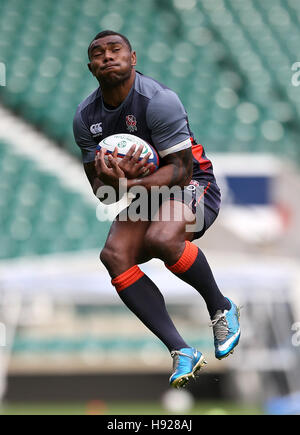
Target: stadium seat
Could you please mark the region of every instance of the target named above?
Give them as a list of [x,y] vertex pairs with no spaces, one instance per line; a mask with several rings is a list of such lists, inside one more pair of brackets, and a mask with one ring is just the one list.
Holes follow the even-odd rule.
[[[211,150],[226,151],[234,130],[241,150],[252,151],[253,141],[249,138],[256,136],[255,149],[264,151],[266,138],[257,141],[259,129],[233,127],[237,124],[236,109],[235,105],[219,110],[222,93],[229,95],[231,90],[236,94],[239,103],[250,102],[257,106],[261,116],[273,102],[286,104],[296,117],[300,111],[299,99],[291,96],[286,84],[290,79],[290,67],[298,52],[300,10],[297,2],[292,0],[285,2],[278,1],[254,2],[250,0],[226,2],[210,1],[197,2],[192,8],[184,7],[177,2],[168,2],[168,7],[164,8],[152,1],[142,0],[133,4],[121,0],[80,2],[76,0],[34,1],[28,4],[22,0],[2,0],[0,23],[0,61],[7,63],[8,85],[0,89],[1,100],[56,140],[70,152],[79,155],[72,136],[72,118],[77,104],[97,86],[95,79],[87,72],[87,60],[86,49],[91,39],[99,30],[110,27],[126,33],[138,53],[138,69],[165,83],[179,93],[189,113],[192,128],[199,140],[203,137]],[[298,139],[294,136],[290,145],[296,152]],[[15,57],[10,58],[10,46],[15,46]],[[206,122],[222,125],[222,132]],[[256,124],[261,124],[265,121],[259,118]]]
[[103,245],[108,225],[97,221],[94,207],[87,205],[80,194],[74,193],[65,188],[57,177],[41,171],[34,162],[18,155],[18,159],[8,144],[0,142],[0,221],[1,225],[0,238],[0,259],[22,256],[43,254],[97,248]]
[[[83,2],[76,0],[34,0],[28,3],[23,0],[2,0],[0,22],[0,62],[4,62],[7,68],[7,87],[0,86],[0,102],[10,108],[42,130],[68,152],[80,158],[80,151],[73,141],[72,120],[78,103],[96,88],[97,83],[87,70],[87,46],[97,32],[106,28],[112,28],[125,33],[131,41],[138,54],[138,70],[166,84],[178,93],[188,111],[191,128],[197,140],[205,145],[207,151],[267,151],[284,154],[299,162],[299,129],[295,127],[300,115],[300,99],[291,82],[291,66],[297,58],[300,35],[300,6],[297,0],[255,2],[251,0],[236,0],[228,2],[209,0],[187,4],[169,1],[164,5],[148,0],[131,3],[123,0],[90,0]],[[29,161],[16,162],[5,143],[0,145],[0,207],[2,224],[0,257],[52,252],[98,246],[99,242],[90,237],[91,231],[82,231],[86,225],[94,227],[98,224],[90,210],[61,186],[57,180],[42,173]],[[12,196],[11,187],[16,174],[22,177],[22,185]],[[41,188],[49,195],[43,200],[39,192]],[[49,228],[46,235],[42,228],[46,222]],[[8,206],[6,197],[15,204]],[[33,202],[34,207],[30,207],[29,196]],[[35,216],[32,209],[40,210]],[[78,213],[82,206],[85,213]]]

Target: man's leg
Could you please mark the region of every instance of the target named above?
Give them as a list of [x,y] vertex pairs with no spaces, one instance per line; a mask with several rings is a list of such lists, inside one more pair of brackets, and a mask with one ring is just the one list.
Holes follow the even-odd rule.
[[181,279],[195,288],[203,297],[207,305],[208,310],[212,320],[212,325],[214,334],[215,354],[216,358],[220,359],[224,358],[230,354],[238,343],[240,338],[239,309],[233,302],[223,296],[216,283],[208,263],[202,251],[189,241],[193,239],[193,233],[187,232],[186,227],[187,223],[191,224],[193,217],[192,212],[185,203],[177,201],[171,201],[163,204],[160,211],[162,214],[165,207],[171,211],[171,216],[178,216],[181,210],[185,210],[184,217],[181,221],[157,222],[152,222],[147,231],[145,241],[149,253],[154,257],[160,258],[173,273]]
[[150,223],[140,221],[136,222],[126,221],[119,222],[118,220],[113,223],[105,245],[99,257],[106,267],[112,279],[112,283],[116,288],[121,299],[126,305],[167,347],[171,351],[189,347],[185,342],[178,332],[167,312],[163,296],[155,284],[139,269],[138,265],[151,259],[152,257],[146,253],[144,242],[145,235]]
[[[167,201],[161,206],[160,213],[162,217],[165,209],[169,209],[171,218],[169,222],[161,221],[153,221],[147,230],[145,238],[145,243],[147,247],[147,252],[153,257],[160,258],[166,265],[166,267],[181,279],[196,289],[201,294],[205,301],[211,318],[215,315],[218,310],[225,310],[230,308],[230,302],[223,296],[218,287],[215,280],[210,267],[203,252],[195,245],[191,242],[194,234],[186,230],[187,226],[195,222],[195,217],[186,204],[178,201]],[[180,221],[172,220],[172,216],[183,216]]]

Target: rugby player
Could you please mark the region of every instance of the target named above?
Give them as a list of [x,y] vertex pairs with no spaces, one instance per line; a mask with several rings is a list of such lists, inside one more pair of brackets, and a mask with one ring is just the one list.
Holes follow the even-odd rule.
[[[220,205],[220,192],[214,176],[212,163],[206,156],[202,145],[198,144],[190,129],[186,112],[178,96],[170,89],[136,70],[136,54],[126,36],[113,31],[107,30],[97,34],[88,47],[89,70],[99,83],[99,87],[78,106],[74,119],[74,137],[82,153],[84,169],[95,194],[102,185],[109,185],[118,189],[120,179],[126,179],[128,189],[134,186],[143,186],[149,193],[152,186],[180,186],[183,196],[170,198],[160,204],[159,214],[167,207],[173,216],[182,216],[182,220],[170,219],[169,223],[162,219],[154,220],[124,221],[117,217],[112,224],[104,247],[100,256],[122,301],[167,347],[173,358],[173,372],[169,380],[170,385],[179,388],[198,372],[205,362],[203,354],[184,341],[169,316],[161,292],[151,279],[140,270],[139,265],[155,258],[162,260],[167,268],[180,279],[195,288],[205,300],[213,329],[216,358],[221,359],[232,353],[240,338],[239,308],[221,293],[204,254],[192,241],[201,238],[218,216]],[[144,165],[149,169],[148,156],[138,163],[141,151],[132,147],[123,160],[118,164],[115,153],[109,156],[109,164],[104,161],[105,148],[96,155],[96,146],[103,138],[118,133],[131,133],[150,143],[157,151],[160,157],[160,166],[157,171],[143,177]],[[195,232],[186,231],[194,217],[202,202],[204,212],[203,227]]]

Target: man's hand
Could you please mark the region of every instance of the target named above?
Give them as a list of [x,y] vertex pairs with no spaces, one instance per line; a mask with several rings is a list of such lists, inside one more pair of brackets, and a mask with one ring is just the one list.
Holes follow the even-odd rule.
[[138,178],[145,174],[153,166],[153,163],[147,163],[149,158],[151,154],[150,152],[146,154],[144,158],[139,161],[139,159],[143,150],[143,145],[141,145],[136,152],[136,145],[132,145],[130,149],[124,157],[118,164],[120,169],[124,172],[127,179],[133,179]]
[[151,191],[152,186],[169,186],[167,187],[178,186],[183,187],[188,185],[192,177],[193,165],[193,155],[190,147],[184,150],[172,153],[160,160],[160,168],[155,172],[142,178],[137,178],[129,180],[128,179],[127,186],[128,191],[132,186],[143,186],[149,191]]
[[119,166],[116,159],[117,153],[118,151],[116,147],[113,154],[108,156],[109,166],[105,163],[104,157],[106,152],[106,148],[102,148],[96,155],[95,160],[95,167],[97,175],[104,184],[109,185],[113,187],[118,191],[119,187],[119,179],[125,178],[125,174],[123,170]]

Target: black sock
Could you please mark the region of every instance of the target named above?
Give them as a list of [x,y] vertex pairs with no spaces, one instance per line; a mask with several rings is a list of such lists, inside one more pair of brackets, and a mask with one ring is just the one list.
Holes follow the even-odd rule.
[[163,342],[170,351],[189,347],[181,337],[168,314],[163,296],[155,284],[140,270],[138,266],[134,266],[127,271],[112,280],[112,283],[116,288],[120,297],[125,304],[144,324],[151,331]]
[[211,318],[215,315],[218,310],[230,310],[231,305],[228,299],[222,295],[216,283],[210,267],[203,252],[195,245],[190,242],[186,241],[186,243],[184,251],[177,263],[172,266],[165,266],[181,279],[196,289],[201,294],[205,301]]

